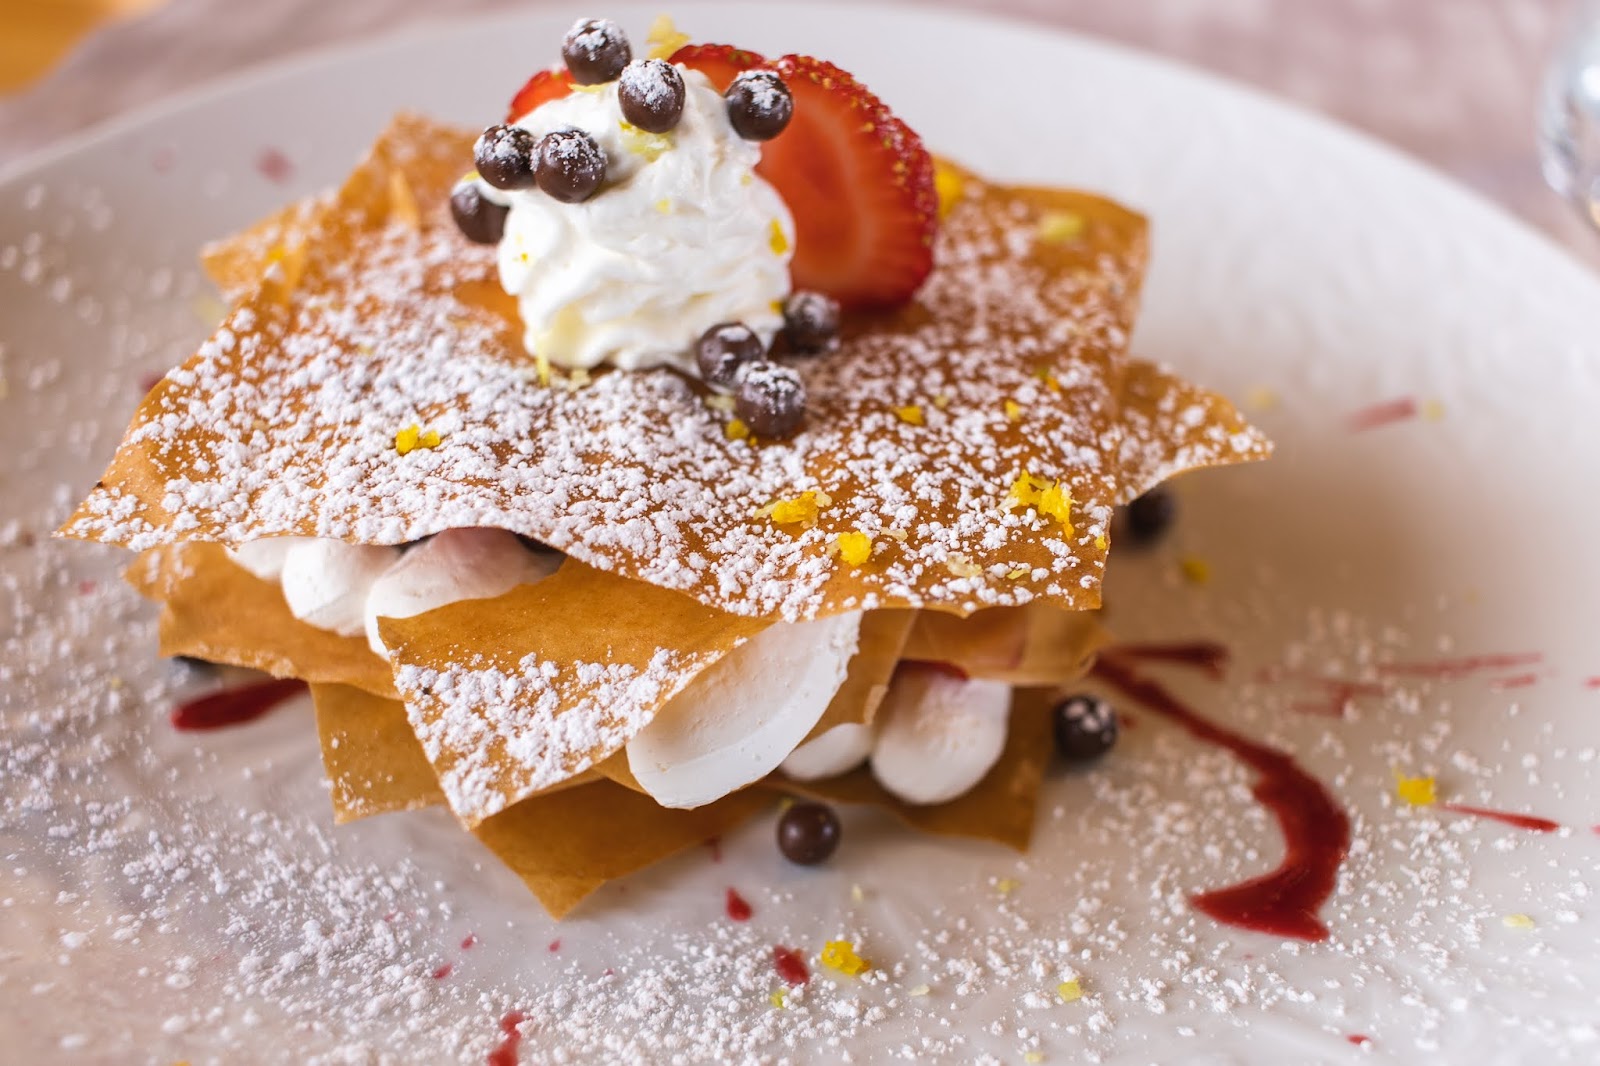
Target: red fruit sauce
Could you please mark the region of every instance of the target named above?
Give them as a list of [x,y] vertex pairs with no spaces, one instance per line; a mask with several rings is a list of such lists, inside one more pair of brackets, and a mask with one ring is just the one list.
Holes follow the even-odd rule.
[[1538,832],[1551,832],[1561,828],[1560,823],[1540,817],[1454,803],[1440,803],[1440,808],[1454,813],[1488,819],[1517,828]]
[[1221,679],[1231,658],[1230,650],[1220,642],[1204,641],[1192,642],[1124,644],[1108,649],[1107,653],[1120,659],[1149,662],[1164,662],[1197,667],[1215,679]]
[[732,887],[727,889],[725,906],[727,917],[732,920],[741,922],[749,920],[753,914],[752,906]]
[[184,731],[205,731],[245,723],[260,717],[281,703],[306,691],[306,683],[295,679],[274,679],[223,690],[181,704],[170,713],[172,727]]
[[487,1056],[487,1066],[517,1066],[519,1058],[518,1053],[521,1037],[518,1027],[526,1019],[521,1011],[512,1011],[503,1016],[500,1022],[500,1029],[503,1035],[501,1042]]
[[1251,793],[1272,812],[1285,839],[1285,858],[1273,872],[1230,887],[1192,895],[1191,902],[1202,912],[1227,925],[1307,941],[1324,941],[1330,933],[1317,914],[1335,888],[1337,873],[1350,844],[1350,819],[1325,788],[1285,753],[1250,740],[1203,718],[1157,683],[1137,673],[1113,652],[1101,657],[1093,673],[1145,707],[1182,725],[1192,736],[1232,752],[1259,774]]
[[792,949],[780,945],[773,948],[774,965],[779,977],[791,986],[802,986],[809,982],[810,973],[800,954]]

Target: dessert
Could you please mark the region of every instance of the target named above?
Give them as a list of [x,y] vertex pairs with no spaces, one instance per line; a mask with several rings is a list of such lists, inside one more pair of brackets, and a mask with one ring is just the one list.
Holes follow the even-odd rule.
[[[1051,712],[1103,639],[1095,614],[1116,511],[1181,470],[1264,458],[1270,447],[1225,400],[1127,353],[1146,250],[1141,217],[1086,192],[998,185],[929,155],[915,134],[854,77],[822,60],[684,43],[664,28],[642,59],[615,23],[586,19],[565,38],[562,64],[529,78],[504,121],[477,132],[400,115],[339,191],[287,210],[206,251],[205,265],[233,307],[211,340],[149,392],[108,470],[63,531],[142,552],[128,578],[161,607],[161,650],[309,681],[338,820],[443,803],[559,916],[599,884],[740,823],[784,794],[884,806],[919,828],[1025,846],[1052,733],[1090,745],[1097,708]],[[839,844],[838,824],[804,805],[785,814],[784,852],[815,862]]]

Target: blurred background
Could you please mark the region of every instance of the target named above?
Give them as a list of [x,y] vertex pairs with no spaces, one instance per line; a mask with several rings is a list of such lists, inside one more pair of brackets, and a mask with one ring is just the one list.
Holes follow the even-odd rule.
[[[1591,265],[1600,266],[1600,240],[1540,179],[1535,120],[1543,70],[1568,31],[1571,0],[1127,0],[923,0],[919,6],[968,7],[1112,39],[1241,80],[1358,127],[1442,169],[1553,237]],[[312,47],[394,31],[419,21],[534,4],[539,0],[14,0],[0,0],[0,164],[96,122],[216,77]],[[982,57],[951,57],[967,64],[972,76],[986,76]],[[604,3],[577,6],[603,15]]]

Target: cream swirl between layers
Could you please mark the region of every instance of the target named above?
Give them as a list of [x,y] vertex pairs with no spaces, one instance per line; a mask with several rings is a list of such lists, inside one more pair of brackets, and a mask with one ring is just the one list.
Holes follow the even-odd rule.
[[559,128],[577,128],[595,137],[608,161],[606,181],[590,199],[577,204],[562,203],[537,189],[504,191],[480,184],[486,198],[510,208],[498,250],[500,282],[518,300],[528,352],[559,366],[589,368],[605,363],[632,370],[666,365],[697,377],[692,345],[707,328],[724,321],[742,321],[769,343],[782,324],[781,303],[790,291],[789,264],[794,236],[792,217],[775,188],[755,173],[761,147],[738,137],[728,121],[725,101],[703,74],[679,66],[687,90],[683,115],[675,130],[657,136],[624,123],[617,99],[618,82],[575,88],[570,95],[543,104],[516,122],[538,137]]

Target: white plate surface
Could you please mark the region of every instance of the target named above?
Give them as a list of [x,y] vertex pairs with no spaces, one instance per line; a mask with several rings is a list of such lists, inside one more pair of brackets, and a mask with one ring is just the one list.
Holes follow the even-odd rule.
[[[1161,672],[1208,714],[1294,752],[1352,813],[1356,845],[1325,914],[1333,938],[1315,946],[1222,928],[1187,905],[1187,893],[1271,868],[1282,846],[1238,762],[1145,713],[1104,766],[1051,780],[1030,856],[924,838],[853,812],[841,855],[820,872],[786,867],[763,819],[724,843],[612,886],[556,927],[513,879],[437,811],[333,828],[305,706],[227,733],[175,735],[164,711],[199,679],[154,658],[152,612],[116,582],[119,553],[46,539],[108,458],[147,377],[180,360],[203,335],[208,299],[193,262],[198,245],[337,179],[397,108],[482,125],[553,46],[574,11],[465,23],[270,69],[124,122],[0,177],[1,577],[8,606],[0,631],[0,1061],[485,1061],[505,1011],[528,1014],[523,1061],[672,1058],[1161,1062],[1590,1062],[1600,1055],[1600,679],[1600,509],[1593,498],[1600,445],[1600,284],[1562,255],[1475,198],[1386,150],[1248,92],[1149,58],[1028,26],[863,5],[682,6],[674,14],[696,37],[826,56],[861,74],[942,151],[996,177],[1103,189],[1153,217],[1155,258],[1136,347],[1242,399],[1281,446],[1273,463],[1184,481],[1181,526],[1161,551],[1114,567],[1112,623],[1126,639],[1223,639],[1237,652],[1228,682]],[[1446,678],[1392,677],[1337,719],[1304,711],[1322,692],[1293,672],[1371,678],[1379,665],[1485,654],[1537,654],[1527,665]],[[816,948],[837,935],[853,937],[882,973],[871,983],[822,973],[782,1011],[769,1005],[771,944]],[[1394,773],[1435,773],[1445,797],[1554,818],[1569,828],[1545,835],[1395,802]],[[1417,400],[1418,417],[1352,433],[1349,413],[1400,396]],[[755,904],[754,920],[736,926],[721,915],[729,885]],[[618,6],[614,11],[641,38],[655,10]],[[1178,577],[1185,555],[1210,563],[1209,584]],[[1087,996],[1063,1005],[1053,990],[1071,972]],[[269,149],[291,164],[271,178],[259,164]]]

